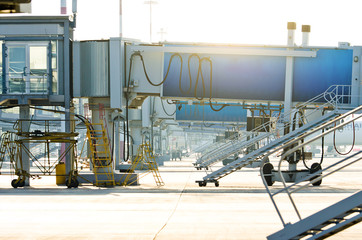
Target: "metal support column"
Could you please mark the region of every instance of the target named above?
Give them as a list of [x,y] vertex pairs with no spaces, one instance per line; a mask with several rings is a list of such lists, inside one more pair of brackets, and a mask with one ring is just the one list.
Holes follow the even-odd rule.
[[[71,123],[70,118],[71,114],[70,112],[72,98],[71,100],[70,72],[70,43],[69,26],[69,22],[65,20],[64,25],[64,42],[63,40],[64,46],[63,50],[64,54],[64,59],[63,63],[64,67],[64,73],[63,77],[64,85],[64,98],[65,118],[65,132],[71,132]],[[73,160],[72,158],[73,158],[72,154],[68,153],[66,156],[65,162],[66,168],[66,174],[69,174],[71,170],[71,164]],[[69,144],[70,143],[66,143],[66,148],[68,148]]]
[[[284,120],[285,122],[290,121],[291,117],[290,112],[293,106],[292,107],[292,102],[293,82],[293,76],[294,62],[294,58],[292,57],[286,57],[286,63],[285,82],[285,86],[284,107],[284,113],[289,113],[284,116]],[[294,47],[294,34],[296,27],[296,23],[294,22],[288,22],[288,46],[293,47]],[[293,49],[289,49],[287,50],[291,50]]]
[[113,160],[114,160],[115,169],[119,169],[121,160],[121,156],[120,147],[121,149],[120,140],[120,118],[118,110],[115,110],[113,114],[112,120],[114,124],[113,136],[114,150]]
[[[26,140],[23,144],[24,146],[21,151],[21,158],[22,166],[18,166],[19,168],[22,167],[22,170],[27,171],[25,172],[30,173],[30,165],[29,156],[24,148],[29,149],[29,142],[26,142]],[[29,105],[22,105],[18,108],[20,108],[19,117],[22,120],[30,120],[30,110]],[[30,121],[22,121],[21,128],[21,132],[29,132],[30,125]],[[26,177],[24,186],[29,186],[30,183],[29,178],[30,177]]]
[[5,44],[6,43],[2,43],[2,75],[2,94],[6,94],[7,93],[6,80],[6,74],[8,72],[7,67],[7,60],[6,62],[7,54],[7,48]]
[[[294,62],[294,58],[292,57],[286,57],[286,63],[285,82],[285,86],[284,107],[284,122],[286,123],[291,121],[291,113],[293,106],[292,96],[293,90],[293,78]],[[296,23],[294,22],[288,22],[287,29],[288,27],[288,39],[287,43],[288,47],[294,47],[295,42],[294,39],[294,34],[296,27]],[[291,171],[295,171],[296,169],[296,164],[290,162],[288,166],[289,170]],[[284,130],[284,134],[290,133],[292,125],[286,125]],[[290,50],[294,50],[291,48],[287,49]]]

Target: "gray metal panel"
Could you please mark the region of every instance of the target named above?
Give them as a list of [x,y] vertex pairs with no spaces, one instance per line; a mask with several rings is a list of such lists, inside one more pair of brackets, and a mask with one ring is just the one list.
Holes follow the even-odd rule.
[[80,42],[80,52],[81,74],[81,97],[109,97],[109,41],[88,41],[86,42]]
[[60,35],[64,34],[64,27],[60,24],[54,23],[56,24],[49,24],[43,23],[45,24],[0,24],[0,29],[1,35]]
[[76,97],[81,97],[81,88],[80,65],[80,42],[73,42],[73,96]]
[[110,88],[110,102],[111,108],[116,108],[121,109],[122,105],[122,103],[121,105],[123,89],[122,91],[123,76],[123,72],[124,64],[123,60],[124,58],[123,54],[124,52],[124,48],[122,43],[121,38],[111,38],[110,41],[109,53],[110,59],[110,86],[112,86],[112,88]]

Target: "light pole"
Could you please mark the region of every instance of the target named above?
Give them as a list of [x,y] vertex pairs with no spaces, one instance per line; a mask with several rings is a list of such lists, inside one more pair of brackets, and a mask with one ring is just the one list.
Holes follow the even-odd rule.
[[149,26],[150,30],[150,42],[152,42],[152,6],[153,4],[157,4],[159,2],[151,0],[149,1],[145,1],[144,4],[149,4],[150,8],[150,28]]

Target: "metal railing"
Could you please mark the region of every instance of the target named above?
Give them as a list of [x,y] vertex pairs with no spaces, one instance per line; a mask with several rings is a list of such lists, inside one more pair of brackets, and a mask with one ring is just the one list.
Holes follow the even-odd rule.
[[[48,73],[29,73],[27,76],[23,73],[17,74],[11,73],[7,73],[6,80],[6,85],[4,90],[2,84],[1,85],[1,94],[3,91],[7,94],[49,94],[50,85],[48,77]],[[2,81],[3,76],[1,76]]]
[[[279,176],[282,181],[284,188],[274,193],[272,193],[265,179],[265,174],[264,174],[261,166],[260,173],[263,183],[272,202],[283,225],[285,226],[286,224],[278,207],[274,198],[277,195],[283,192],[287,193],[293,207],[299,219],[301,219],[301,216],[291,195],[294,193],[299,191],[314,183],[319,181],[323,178],[328,176],[358,161],[362,159],[361,157],[348,163],[346,161],[350,160],[358,155],[362,153],[361,151],[348,157],[329,166],[323,170],[320,170],[310,174],[303,178],[288,186],[287,185],[282,173],[282,169],[281,165],[285,158],[285,157],[307,145],[314,141],[319,139],[332,132],[362,117],[362,114],[358,115],[353,115],[361,111],[362,111],[362,106],[360,106],[322,125],[289,142],[285,145],[276,148],[272,151],[265,155],[262,166],[263,166],[269,156],[275,153],[284,148],[292,146],[296,144],[298,145],[290,149],[281,155],[279,163],[277,172]],[[324,129],[334,123],[336,123],[336,126],[330,127],[324,132],[305,141],[301,145],[300,142],[301,140]],[[328,170],[342,164],[345,163],[344,165],[338,168],[333,170],[326,174],[322,175],[322,171]],[[296,186],[304,181],[310,181],[305,184],[301,186]],[[337,125],[341,120],[345,120],[343,122]],[[349,120],[345,118],[350,117]]]
[[[263,146],[262,142],[269,143],[269,142],[279,138],[283,135],[285,128],[289,128],[289,129],[299,123],[302,119],[296,118],[289,121],[285,121],[285,116],[290,116],[301,110],[308,109],[312,109],[307,114],[303,116],[303,122],[310,116],[320,111],[321,113],[326,109],[338,109],[342,106],[347,106],[350,104],[351,96],[351,85],[331,85],[326,91],[311,99],[303,103],[296,105],[290,112],[281,114],[270,121],[263,124],[249,132],[242,134],[241,133],[236,137],[226,140],[225,144],[220,146],[215,145],[212,151],[199,158],[195,164],[204,167],[216,162],[218,157],[235,154],[243,149],[251,147],[257,143],[259,143]],[[272,126],[277,126],[281,126],[273,128]]]

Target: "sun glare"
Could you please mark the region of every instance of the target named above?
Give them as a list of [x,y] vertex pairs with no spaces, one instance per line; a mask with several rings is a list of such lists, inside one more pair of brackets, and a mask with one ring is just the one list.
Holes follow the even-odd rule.
[[[222,43],[280,45],[286,44],[287,31],[286,26],[288,21],[297,22],[296,43],[301,44],[301,24],[311,25],[310,45],[318,45],[337,46],[339,42],[349,42],[354,45],[362,45],[362,32],[358,30],[361,24],[359,10],[362,6],[362,1],[356,0],[347,0],[342,3],[335,0],[321,0],[317,1],[311,0],[250,0],[246,1],[242,0],[154,0],[150,1],[142,0],[123,0],[123,37],[139,39],[143,41],[197,42]],[[78,21],[75,38],[79,40],[108,38],[118,36],[119,22],[119,0],[78,0]],[[60,0],[33,0],[33,14],[59,14]],[[71,0],[67,0],[68,4],[68,13],[71,13]]]

